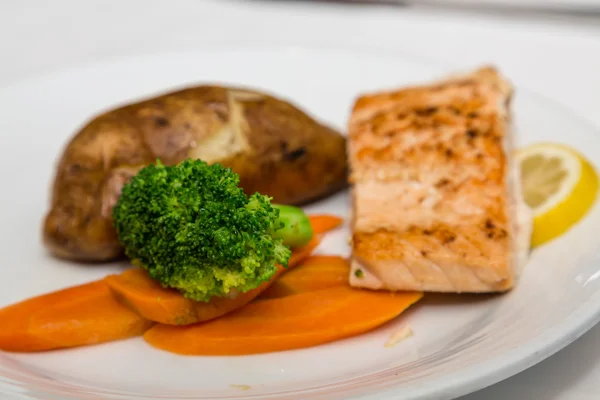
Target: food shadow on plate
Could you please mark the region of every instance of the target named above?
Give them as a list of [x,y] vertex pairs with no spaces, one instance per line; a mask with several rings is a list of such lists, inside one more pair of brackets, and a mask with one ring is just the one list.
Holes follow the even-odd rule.
[[[420,325],[418,319],[423,316],[425,311],[433,309],[444,312],[448,310],[455,314],[457,307],[488,307],[488,314],[493,314],[489,312],[489,306],[502,298],[502,294],[456,294],[434,293],[424,293],[423,298],[404,311],[397,317],[381,325],[372,331],[373,333],[386,331],[390,329],[396,330],[400,327],[407,327],[412,328]],[[485,324],[486,317],[479,320]]]
[[449,306],[454,307],[458,305],[468,305],[479,304],[497,301],[498,299],[502,298],[503,293],[487,293],[483,294],[473,293],[430,293],[428,292],[424,294],[423,298],[418,304],[422,306]]

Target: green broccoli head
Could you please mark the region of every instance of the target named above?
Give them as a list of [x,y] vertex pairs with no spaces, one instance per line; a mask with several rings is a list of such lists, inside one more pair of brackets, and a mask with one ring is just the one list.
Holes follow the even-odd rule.
[[291,254],[279,232],[284,226],[279,217],[279,209],[270,205],[270,198],[258,193],[248,197],[239,186],[239,176],[229,169],[217,164],[210,165],[200,160],[186,160],[175,166],[164,166],[159,161],[142,169],[128,184],[124,185],[121,195],[113,210],[114,223],[119,239],[133,263],[147,270],[150,276],[166,287],[178,289],[185,297],[199,301],[209,301],[212,296],[228,296],[232,289],[242,292],[255,288],[272,277],[279,264],[286,266]]

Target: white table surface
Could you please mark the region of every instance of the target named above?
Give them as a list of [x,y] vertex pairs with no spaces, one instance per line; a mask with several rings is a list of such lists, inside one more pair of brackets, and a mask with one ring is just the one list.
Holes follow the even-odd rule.
[[[284,44],[319,46],[365,46],[418,55],[444,65],[469,66],[484,62],[494,62],[516,83],[565,105],[600,128],[600,19],[585,15],[564,17],[548,15],[538,19],[531,15],[469,13],[464,10],[446,11],[370,5],[353,5],[247,0],[127,0],[110,2],[98,0],[10,1],[0,1],[0,87],[17,79],[79,63],[127,55],[164,51],[186,51],[221,43],[241,45]],[[466,397],[461,400],[539,399],[548,400],[600,400],[600,325],[563,350],[519,375]]]

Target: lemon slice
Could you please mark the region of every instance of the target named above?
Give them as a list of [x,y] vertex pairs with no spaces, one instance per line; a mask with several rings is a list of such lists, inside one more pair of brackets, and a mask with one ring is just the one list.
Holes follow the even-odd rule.
[[528,146],[518,151],[516,157],[520,167],[523,197],[528,206],[532,209],[533,221],[532,247],[538,246],[555,238],[564,233],[575,224],[587,213],[594,203],[598,190],[598,177],[594,168],[579,152],[564,145],[545,143]]

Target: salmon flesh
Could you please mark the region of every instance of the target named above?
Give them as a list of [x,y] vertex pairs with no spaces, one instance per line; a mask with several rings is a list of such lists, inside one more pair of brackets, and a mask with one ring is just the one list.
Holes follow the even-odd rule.
[[493,67],[486,66],[472,72],[432,83],[385,92],[363,95],[355,102],[350,118],[348,148],[352,189],[352,265],[349,283],[355,287],[401,291],[414,290],[430,292],[478,293],[507,291],[515,286],[528,257],[532,225],[531,212],[525,204],[521,193],[519,169],[513,158],[513,139],[510,108],[513,91],[511,84]]

